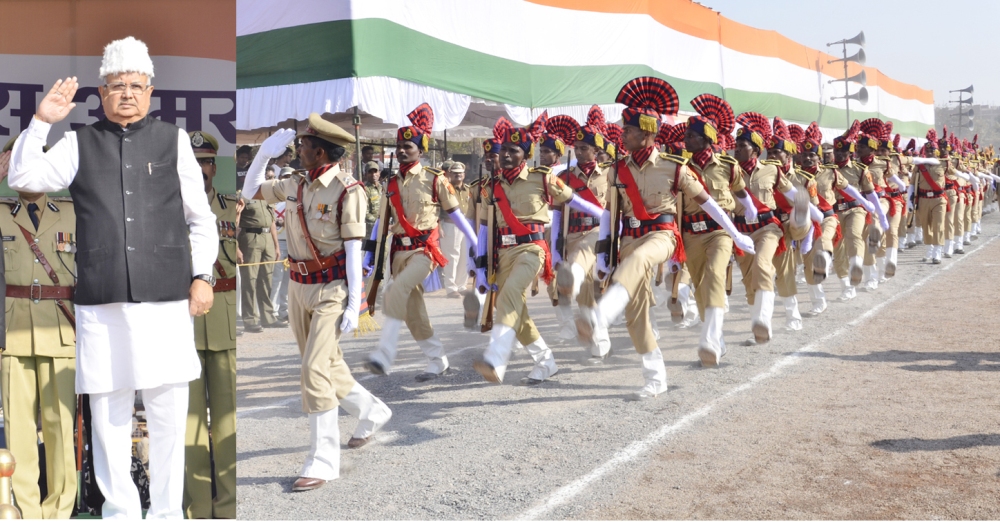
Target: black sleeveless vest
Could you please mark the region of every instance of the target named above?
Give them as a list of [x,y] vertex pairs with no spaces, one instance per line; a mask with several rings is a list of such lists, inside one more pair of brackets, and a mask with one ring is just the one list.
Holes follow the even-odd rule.
[[189,233],[184,214],[177,165],[179,128],[148,116],[124,129],[119,125],[104,119],[76,131],[79,144],[79,170],[69,189],[74,201],[77,215],[77,260],[78,278],[74,302],[79,305],[93,305],[113,303],[177,301],[187,299],[192,278]]

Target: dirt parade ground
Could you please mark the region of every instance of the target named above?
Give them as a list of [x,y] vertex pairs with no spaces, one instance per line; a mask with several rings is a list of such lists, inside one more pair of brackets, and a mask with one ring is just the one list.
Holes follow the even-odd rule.
[[[995,213],[983,218],[983,236],[940,266],[923,264],[924,245],[900,253],[896,277],[847,303],[833,302],[841,292],[835,276],[825,283],[830,308],[817,318],[805,318],[802,332],[785,332],[782,301],[775,304],[773,341],[763,346],[741,346],[750,335],[749,310],[737,275],[724,328],[728,351],[720,368],[702,369],[696,355],[698,327],[682,329],[671,323],[666,306],[658,309],[659,343],[667,363],[669,392],[646,402],[624,400],[643,385],[639,360],[622,325],[611,328],[614,353],[605,366],[584,366],[588,353],[574,343],[558,343],[555,311],[543,292],[528,301],[531,314],[555,353],[561,372],[536,388],[516,385],[532,367],[526,351],[516,351],[503,385],[487,384],[471,366],[489,337],[462,329],[461,299],[445,299],[443,292],[427,296],[427,308],[455,371],[423,385],[414,380],[426,360],[404,327],[396,367],[388,377],[375,377],[362,368],[368,352],[377,341],[377,333],[344,340],[342,349],[357,379],[390,407],[394,416],[370,444],[357,450],[346,447],[357,420],[341,412],[341,478],[307,494],[290,492],[310,445],[308,421],[300,406],[298,350],[288,328],[240,337],[238,361],[238,517],[251,519],[1000,519],[1000,333],[996,319],[1000,301],[1000,220]],[[799,310],[811,308],[806,286],[799,284]]]

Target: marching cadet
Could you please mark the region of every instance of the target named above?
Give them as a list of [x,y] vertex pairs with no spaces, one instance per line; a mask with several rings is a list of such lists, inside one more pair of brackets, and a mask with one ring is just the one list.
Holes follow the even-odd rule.
[[855,191],[839,190],[835,207],[844,237],[835,250],[835,267],[842,286],[842,294],[837,301],[845,301],[856,297],[856,288],[862,281],[864,272],[862,267],[863,257],[866,248],[865,237],[869,235],[869,213],[877,214],[884,230],[889,225],[878,201],[871,175],[866,164],[853,161],[852,157],[859,134],[860,123],[856,120],[846,133],[834,139],[834,153],[837,175],[845,177]]
[[[775,294],[775,257],[790,250],[792,240],[804,238],[809,226],[807,218],[803,230],[795,230],[795,237],[785,237],[783,222],[792,211],[790,201],[794,201],[797,191],[789,177],[790,157],[798,151],[782,120],[775,118],[773,138],[766,117],[759,113],[742,113],[735,121],[742,126],[737,133],[734,157],[739,162],[752,209],[748,209],[742,201],[737,201],[734,221],[737,229],[751,237],[756,254],[739,253],[737,259],[743,278],[747,301],[751,307],[751,326],[754,343],[767,343],[772,337],[771,324]],[[760,151],[768,148],[768,160],[759,160]],[[794,262],[789,262],[793,284],[794,280]],[[795,303],[795,315],[799,314]]]
[[[754,245],[750,238],[738,232],[726,213],[692,173],[685,158],[657,152],[655,145],[661,114],[671,116],[678,113],[679,101],[674,88],[666,81],[653,77],[639,77],[628,82],[619,92],[615,102],[624,104],[622,144],[630,153],[627,158],[616,162],[613,174],[616,188],[608,197],[614,214],[606,213],[602,216],[597,261],[598,276],[609,279],[609,285],[598,303],[595,321],[578,323],[582,342],[599,344],[608,337],[607,327],[610,321],[624,311],[630,337],[637,352],[641,355],[644,386],[630,398],[637,400],[651,399],[667,391],[667,378],[662,353],[654,337],[648,310],[652,300],[650,281],[656,266],[668,262],[674,268],[688,260],[677,222],[679,212],[689,215],[692,207],[699,209],[705,221],[710,216],[747,252],[754,253]],[[689,145],[714,144],[716,135],[725,129],[715,120],[703,115],[724,112],[708,110],[700,103],[693,103],[703,116],[691,119],[701,140],[688,139]],[[719,159],[708,149],[709,158],[702,158],[701,171]],[[620,250],[614,243],[621,226]],[[692,146],[703,154],[704,148]]]
[[[548,205],[550,198],[554,205],[570,204],[572,208],[598,218],[604,213],[603,209],[574,194],[572,190],[547,167],[528,168],[526,162],[545,129],[547,114],[543,113],[529,128],[514,129],[510,126],[494,126],[505,134],[494,136],[501,144],[499,167],[481,198],[486,204],[477,209],[481,225],[477,253],[476,286],[484,293],[491,289],[496,296],[489,344],[481,358],[474,363],[475,369],[489,382],[502,383],[515,340],[525,346],[535,363],[529,375],[520,382],[525,385],[536,385],[556,374],[558,370],[552,353],[528,315],[525,293],[539,272],[545,284],[551,284],[554,278],[551,253],[543,235],[544,227],[549,221]],[[493,263],[492,277],[488,277],[489,263]],[[486,253],[492,250],[494,254],[490,260]]]
[[[75,284],[76,220],[73,203],[34,193],[20,193],[16,200],[6,201],[0,214],[6,285],[6,344],[3,350],[0,377],[6,444],[17,463],[17,472],[13,476],[12,487],[17,506],[25,519],[69,518],[72,513],[78,487],[74,449],[74,428],[77,405],[75,390],[75,322],[73,301]],[[41,499],[39,487],[39,437],[36,421],[40,417],[45,452],[47,497]],[[7,177],[7,167],[3,166],[0,179]]]
[[[431,326],[423,296],[423,282],[437,266],[446,266],[448,262],[441,250],[439,242],[439,218],[442,210],[466,237],[470,245],[476,245],[477,237],[464,216],[454,189],[443,171],[420,165],[420,155],[427,152],[434,116],[431,107],[425,102],[407,115],[413,125],[398,129],[396,155],[400,163],[399,172],[388,180],[385,193],[386,207],[380,217],[380,224],[373,229],[373,239],[381,240],[387,228],[393,234],[389,258],[393,280],[385,297],[385,319],[378,345],[369,355],[365,368],[377,375],[388,375],[397,354],[399,333],[404,322],[428,360],[425,370],[415,377],[420,383],[442,376],[450,368],[443,345]],[[370,272],[374,263],[374,247],[365,256],[365,271]]]
[[866,249],[863,272],[863,285],[866,290],[871,291],[877,289],[878,283],[885,280],[887,261],[887,250],[895,250],[898,242],[898,231],[900,214],[892,198],[899,198],[904,182],[897,177],[896,171],[891,165],[890,153],[892,149],[891,134],[892,124],[883,122],[876,118],[870,118],[860,123],[861,136],[856,145],[859,162],[867,166],[878,198],[876,203],[881,211],[880,215],[885,215],[886,221],[882,228],[883,234],[879,243]]
[[917,193],[916,213],[918,225],[923,228],[923,242],[928,245],[928,250],[923,260],[939,265],[944,251],[947,210],[949,203],[945,188],[949,178],[955,178],[949,159],[947,141],[943,139],[938,141],[936,129],[929,129],[927,135],[927,141],[923,148],[925,156],[935,156],[943,160],[937,165],[921,165],[916,168],[913,185]]
[[[192,148],[202,171],[207,195],[218,225],[220,242],[218,258],[214,264],[215,285],[213,289],[216,297],[208,314],[194,318],[196,345],[201,364],[201,376],[190,382],[188,422],[186,434],[184,502],[186,518],[236,518],[236,320],[235,313],[236,295],[237,243],[235,236],[237,217],[244,202],[237,196],[218,194],[212,184],[216,173],[217,139],[206,131],[188,132]],[[217,495],[212,498],[213,489]]]
[[239,247],[248,266],[240,266],[241,288],[241,307],[244,331],[252,333],[260,333],[265,328],[282,328],[288,324],[278,320],[274,313],[271,295],[273,266],[279,246],[274,220],[273,210],[266,202],[247,200],[245,199],[245,207],[241,213],[238,233]]
[[[593,273],[596,261],[595,250],[599,228],[599,220],[582,212],[559,206],[554,209],[550,249],[557,272],[556,284],[558,291],[557,319],[563,327],[559,337],[569,340],[577,337],[571,304],[575,299],[579,307],[581,314],[587,316],[593,315],[596,303]],[[589,111],[586,125],[581,126],[569,116],[562,115],[551,118],[547,124],[548,132],[570,136],[577,156],[577,164],[560,173],[558,178],[583,199],[600,208],[605,208],[609,189],[610,164],[598,164],[597,152],[606,148],[604,135],[605,115],[598,105],[593,105]],[[601,364],[610,352],[609,347],[604,347],[596,352],[592,352],[588,364]],[[560,253],[565,251],[565,259]]]
[[[756,217],[756,208],[747,192],[742,169],[734,158],[714,153],[712,149],[722,134],[730,134],[735,126],[735,117],[728,102],[709,94],[702,94],[690,102],[699,115],[689,118],[684,140],[686,152],[692,155],[686,165],[709,195],[714,206],[712,213],[696,198],[684,198],[682,223],[683,241],[687,259],[687,265],[695,291],[697,305],[703,322],[698,349],[699,358],[704,366],[716,366],[726,351],[722,330],[724,311],[727,307],[727,276],[735,239],[739,242],[745,237],[749,250],[743,243],[736,246],[744,252],[754,252],[752,239],[742,234],[734,235],[728,215],[735,209],[736,199],[742,203],[746,219],[753,221]],[[716,207],[722,210],[720,216],[713,213]]]
[[288,249],[290,266],[289,305],[290,324],[302,357],[301,391],[304,411],[309,414],[311,440],[309,453],[298,478],[292,486],[292,491],[309,491],[339,477],[340,438],[337,419],[338,405],[360,420],[348,445],[351,449],[363,446],[391,417],[390,408],[353,379],[339,346],[340,336],[357,329],[363,284],[361,246],[365,231],[366,198],[362,185],[349,172],[341,170],[339,162],[346,152],[344,147],[356,142],[354,137],[316,113],[311,113],[307,130],[301,133],[297,154],[305,171],[299,171],[289,179],[264,181],[264,172],[268,159],[280,154],[295,137],[294,130],[281,129],[264,141],[247,175],[244,197],[275,203],[285,199]]

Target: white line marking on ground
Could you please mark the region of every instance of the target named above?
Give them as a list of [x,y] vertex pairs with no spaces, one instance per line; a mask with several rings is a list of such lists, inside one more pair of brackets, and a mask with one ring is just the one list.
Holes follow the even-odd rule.
[[781,370],[794,364],[801,360],[800,355],[814,350],[823,344],[847,332],[878,313],[887,306],[926,284],[940,274],[967,259],[1000,236],[994,236],[968,253],[935,271],[906,289],[894,295],[832,333],[818,339],[775,362],[771,368],[755,376],[745,383],[716,398],[700,408],[683,416],[673,423],[664,425],[641,441],[633,442],[596,469],[554,492],[543,502],[519,516],[517,520],[531,520],[547,518],[554,509],[568,502],[581,493],[591,484],[623,465],[632,461],[671,435],[705,416],[720,403],[754,387],[758,384],[779,374]]
[[[237,418],[267,410],[280,409],[301,401],[301,395],[296,396],[284,399],[265,406],[237,410]],[[451,357],[472,349],[482,349],[488,346],[488,342],[477,345],[469,346],[451,353],[446,355]],[[420,369],[423,365],[415,364],[396,367],[394,372]],[[379,376],[369,373],[356,379],[359,382],[368,380]]]

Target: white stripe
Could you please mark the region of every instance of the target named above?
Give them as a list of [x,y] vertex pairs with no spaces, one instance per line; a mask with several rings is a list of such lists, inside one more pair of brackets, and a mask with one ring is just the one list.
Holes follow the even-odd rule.
[[666,438],[705,416],[718,405],[723,402],[753,388],[758,384],[779,374],[783,369],[799,362],[802,354],[812,351],[827,342],[848,332],[880,312],[887,306],[906,296],[993,242],[999,236],[994,236],[961,258],[954,261],[922,279],[909,288],[894,295],[832,333],[817,340],[776,361],[769,369],[753,377],[748,381],[711,401],[704,406],[682,417],[673,423],[664,425],[641,441],[634,442],[616,454],[609,460],[588,474],[557,490],[540,504],[519,516],[518,520],[531,520],[549,517],[554,509],[571,500],[581,493],[591,484],[625,464],[629,463],[656,446]]

